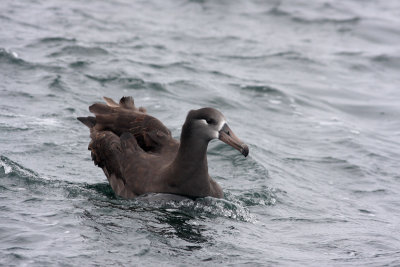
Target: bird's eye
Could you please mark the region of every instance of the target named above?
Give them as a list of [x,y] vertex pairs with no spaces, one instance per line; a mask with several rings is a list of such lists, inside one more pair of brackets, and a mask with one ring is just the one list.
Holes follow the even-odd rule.
[[212,119],[206,119],[206,122],[209,124],[213,124],[216,122]]

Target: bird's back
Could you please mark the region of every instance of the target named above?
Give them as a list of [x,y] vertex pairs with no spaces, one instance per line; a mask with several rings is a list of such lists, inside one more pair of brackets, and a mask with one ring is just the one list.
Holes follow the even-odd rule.
[[[88,148],[91,152],[92,158],[95,164],[102,168],[109,181],[111,186],[116,193],[122,197],[131,198],[144,193],[149,179],[155,179],[159,171],[171,162],[176,155],[179,147],[179,142],[172,138],[171,133],[158,119],[146,114],[145,108],[136,108],[131,97],[123,97],[118,104],[109,98],[105,98],[107,104],[99,103],[95,103],[88,108],[96,117],[81,117],[77,119],[90,128],[90,133],[91,141]],[[152,169],[154,173],[147,171]]]
[[108,98],[105,97],[107,104],[100,103],[96,103],[88,107],[90,111],[95,114],[95,125],[94,129],[97,131],[110,131],[119,136],[121,136],[125,131],[131,133],[136,139],[140,147],[147,152],[161,152],[166,145],[168,147],[177,143],[177,141],[172,138],[171,133],[167,127],[162,124],[159,120],[147,114],[143,108],[136,108],[131,97],[122,97],[119,104]]

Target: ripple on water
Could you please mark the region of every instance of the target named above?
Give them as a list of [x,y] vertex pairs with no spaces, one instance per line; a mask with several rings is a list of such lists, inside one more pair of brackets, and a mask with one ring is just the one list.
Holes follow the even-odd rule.
[[[156,212],[160,210],[177,214],[188,216],[191,218],[212,218],[223,217],[241,221],[253,222],[255,218],[241,202],[241,201],[231,197],[229,199],[201,198],[194,200],[174,195],[164,194],[150,194],[142,196],[132,200],[126,200],[118,198],[114,193],[108,183],[92,184],[77,184],[52,180],[47,180],[40,178],[38,174],[16,163],[4,156],[0,156],[0,178],[11,178],[13,188],[7,188],[7,185],[2,185],[7,189],[13,190],[20,188],[37,191],[30,186],[40,185],[48,187],[57,187],[66,191],[68,198],[79,198],[83,197],[99,201],[104,204],[113,206],[124,210],[129,209],[153,211]],[[27,202],[37,201],[37,197],[28,197]],[[18,180],[18,188],[15,188],[15,184]],[[43,194],[46,192],[39,192]]]
[[88,47],[77,45],[67,45],[69,46],[64,46],[61,50],[52,53],[48,56],[52,57],[73,56],[95,57],[107,55],[109,54],[108,51],[103,48],[99,47]]
[[[109,265],[194,265],[281,266],[372,265],[399,266],[398,233],[399,149],[398,82],[400,30],[397,1],[279,1],[184,1],[64,1],[62,5],[48,1],[3,1],[5,10],[0,17],[2,27],[0,57],[0,138],[5,149],[0,162],[0,265],[66,266]],[[250,147],[250,156],[245,158],[232,148],[217,142],[210,144],[208,154],[210,173],[223,185],[225,196],[223,200],[208,198],[195,200],[156,194],[125,201],[116,196],[99,168],[94,168],[87,150],[87,131],[74,118],[86,112],[88,105],[104,94],[116,98],[128,93],[152,104],[147,108],[167,118],[177,136],[185,113],[192,107],[213,105],[223,110],[233,129]],[[328,119],[340,116],[339,122]]]
[[39,43],[45,43],[43,44],[54,43],[72,43],[76,42],[76,39],[74,38],[56,37],[47,37],[39,39]]
[[99,200],[103,204],[115,206],[122,209],[146,210],[155,212],[162,210],[180,214],[194,218],[214,218],[223,217],[241,221],[252,222],[256,219],[245,206],[242,202],[234,197],[230,197],[226,199],[217,199],[209,197],[203,198],[191,199],[182,196],[167,194],[152,193],[140,196],[131,200],[122,199],[116,196],[109,184],[104,183],[89,185],[69,185],[67,189],[70,192],[68,196],[74,198],[82,195]]
[[240,85],[240,87],[242,90],[249,91],[253,91],[255,92],[269,94],[274,95],[285,96],[285,94],[280,90],[274,87],[267,85]]
[[371,62],[377,64],[381,65],[383,67],[391,68],[396,70],[400,69],[400,57],[395,55],[381,54],[379,55],[377,55],[370,58]]
[[258,205],[265,206],[275,205],[277,200],[276,191],[276,190],[271,188],[267,188],[262,190],[257,190],[253,189],[239,195],[238,199],[247,206],[254,206]]
[[69,64],[69,67],[75,69],[83,69],[90,65],[91,63],[92,62],[81,60],[77,60],[79,61],[75,61]]
[[26,46],[28,48],[38,48],[47,49],[49,48],[61,46],[67,44],[71,44],[76,43],[76,39],[74,38],[68,38],[56,36],[54,37],[46,37],[35,40]]
[[0,49],[0,64],[4,64],[19,67],[23,67],[29,69],[34,67],[34,65],[20,58],[16,52],[9,51],[5,49],[1,48]]
[[9,177],[17,177],[26,179],[26,181],[39,181],[41,180],[37,180],[38,176],[38,174],[33,171],[23,167],[23,166],[11,160],[4,156],[0,156],[0,178],[2,178],[6,176]]
[[48,86],[49,86],[50,89],[61,91],[66,91],[68,90],[68,86],[62,79],[61,75],[56,75],[55,77],[51,77],[50,79],[51,81]]
[[7,71],[8,74],[15,75],[20,73],[17,71],[30,71],[40,69],[53,72],[56,71],[60,71],[64,68],[54,65],[48,64],[40,64],[32,62],[30,62],[19,57],[19,56],[16,52],[5,50],[7,49],[0,48],[0,66],[4,64],[4,65],[8,66],[1,71]]
[[29,126],[17,125],[11,125],[3,123],[0,123],[0,129],[1,131],[9,133],[14,132],[19,132],[28,131],[32,129],[33,128],[27,127]]
[[117,86],[121,88],[130,89],[148,89],[156,91],[164,92],[168,91],[164,85],[158,82],[154,82],[146,81],[142,79],[133,77],[125,77],[118,74],[110,74],[102,76],[100,75],[86,74],[85,76],[91,80],[95,81],[99,83],[103,86],[108,85],[113,85]]
[[[327,12],[325,12],[333,7],[328,4],[324,4],[324,6],[316,6],[310,9],[315,10],[326,11],[324,12],[302,13],[302,11],[308,11],[308,9],[302,9],[302,10],[295,8],[292,11],[291,6],[284,7],[280,5],[273,7],[266,13],[275,16],[286,17],[297,23],[308,24],[319,24],[317,25],[326,24],[353,24],[358,23],[361,19],[360,17],[349,14],[346,14],[346,12],[335,10],[334,15]],[[310,2],[311,5],[314,4]]]

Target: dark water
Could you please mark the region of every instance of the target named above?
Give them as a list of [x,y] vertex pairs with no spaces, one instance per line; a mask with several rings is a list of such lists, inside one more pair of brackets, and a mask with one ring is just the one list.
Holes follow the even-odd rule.
[[[221,266],[400,266],[400,261],[400,3],[396,1],[191,1],[187,0],[169,1],[10,1],[0,2],[0,264],[4,266],[190,266],[194,265]],[[217,107],[224,113],[236,134],[250,146],[250,156],[245,159],[236,151],[217,140],[209,145],[209,171],[225,190],[226,199],[166,200],[161,196],[148,196],[129,201],[116,198],[99,168],[93,166],[87,147],[89,141],[88,130],[74,118],[89,114],[87,107],[105,95],[116,99],[129,94],[151,114],[161,119],[177,138],[188,110],[205,106]]]

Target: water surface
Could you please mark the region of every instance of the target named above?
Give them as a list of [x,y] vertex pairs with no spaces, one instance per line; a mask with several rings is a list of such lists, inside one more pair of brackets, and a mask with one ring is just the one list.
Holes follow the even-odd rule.
[[[122,266],[197,265],[228,266],[395,266],[400,265],[400,177],[399,173],[400,143],[400,17],[398,1],[233,1],[49,1],[1,1],[0,10],[0,266],[101,266],[118,264]],[[208,152],[210,174],[224,187],[225,199],[166,200],[158,195],[145,196],[134,200],[123,200],[114,195],[101,170],[93,165],[87,147],[89,140],[87,128],[76,120],[77,116],[89,116],[88,106],[106,96],[117,99],[129,94],[152,115],[163,121],[177,139],[188,110],[206,106],[216,107],[224,113],[236,134],[249,145],[251,155],[247,158],[219,141],[211,142]]]

